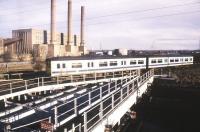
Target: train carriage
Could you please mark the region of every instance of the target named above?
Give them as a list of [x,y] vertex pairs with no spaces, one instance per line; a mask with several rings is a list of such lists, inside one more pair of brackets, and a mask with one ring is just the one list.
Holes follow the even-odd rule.
[[51,76],[60,76],[74,74],[87,74],[94,73],[99,72],[97,73],[106,72],[114,72],[118,71],[144,69],[153,68],[166,67],[171,66],[186,65],[193,64],[193,57],[191,56],[156,56],[147,56],[149,57],[139,56],[136,57],[132,56],[81,56],[79,57],[58,57],[52,58],[47,60],[47,70]]

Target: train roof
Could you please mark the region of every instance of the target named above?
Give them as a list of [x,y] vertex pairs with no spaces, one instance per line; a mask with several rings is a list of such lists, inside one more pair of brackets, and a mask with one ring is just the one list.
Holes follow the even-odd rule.
[[186,57],[190,56],[193,57],[190,55],[139,55],[129,56],[131,55],[127,56],[110,56],[106,55],[98,56],[91,56],[87,55],[89,56],[67,56],[57,57],[53,57],[46,60],[51,61],[56,61],[71,60],[88,60],[103,59],[116,59],[131,58],[139,58],[154,57],[181,57],[188,56]]

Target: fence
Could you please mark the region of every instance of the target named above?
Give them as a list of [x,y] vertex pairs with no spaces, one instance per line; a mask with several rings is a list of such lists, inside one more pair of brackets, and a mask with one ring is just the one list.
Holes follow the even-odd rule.
[[[81,76],[73,75],[68,75],[70,76],[66,76],[48,77],[44,77],[38,78],[27,80],[18,81],[10,83],[2,84],[0,86],[0,96],[1,96],[14,93],[21,91],[30,89],[42,86],[55,85],[70,83],[82,82],[89,81],[90,81],[113,78],[113,76],[108,76],[100,77],[94,76],[96,77],[90,77],[86,75],[79,75]],[[137,76],[137,74],[138,73],[134,72],[131,74],[130,72],[130,75],[135,76]],[[120,76],[123,77],[123,75]],[[114,77],[115,79],[115,76]]]
[[[73,104],[73,108],[68,110],[65,112],[56,116],[56,117],[58,121],[60,117],[65,115],[65,114],[69,115],[72,114],[71,116],[74,114],[79,114],[83,113],[84,120],[83,124],[79,123],[77,126],[73,125],[71,131],[77,131],[81,132],[81,131],[85,132],[90,130],[92,128],[104,118],[111,112],[115,109],[132,94],[140,89],[137,88],[142,85],[151,77],[154,75],[153,70],[151,70],[143,75],[136,79],[132,77],[128,78],[125,80],[121,81],[121,83],[116,83],[115,81],[115,85],[109,84],[111,87],[108,86],[108,89],[104,90],[103,91],[103,87],[101,87],[83,95],[77,98],[76,98],[72,101],[70,103],[74,102]],[[84,95],[88,97],[86,101],[81,103],[82,104],[77,104],[77,100],[80,98],[84,97]],[[85,111],[79,112],[79,107],[83,106],[88,107]],[[99,94],[97,94],[94,96],[92,96],[92,93],[98,90],[99,90]],[[65,104],[62,105],[57,107],[56,106],[57,111]],[[98,100],[93,101],[96,97],[97,99]],[[62,123],[58,125],[62,125],[64,123]]]

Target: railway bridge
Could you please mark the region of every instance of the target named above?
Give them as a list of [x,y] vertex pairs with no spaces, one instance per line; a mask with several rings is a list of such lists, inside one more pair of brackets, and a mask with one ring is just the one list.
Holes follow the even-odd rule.
[[121,118],[130,108],[145,91],[152,82],[155,76],[153,68],[144,73],[140,73],[140,70],[134,70],[118,72],[112,74],[101,74],[102,76],[73,75],[65,76],[45,77],[2,84],[0,86],[0,96],[1,104],[5,106],[0,113],[0,128],[4,128],[4,130],[23,131],[39,131],[38,127],[42,127],[41,122],[47,123],[53,131],[80,131],[84,132],[91,131],[97,132],[105,130],[105,126],[109,126],[114,127],[115,125],[120,123]]

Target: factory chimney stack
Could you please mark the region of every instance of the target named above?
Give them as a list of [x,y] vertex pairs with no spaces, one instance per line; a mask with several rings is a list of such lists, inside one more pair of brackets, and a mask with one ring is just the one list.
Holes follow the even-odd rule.
[[84,25],[85,17],[85,10],[84,6],[81,6],[81,23],[80,27],[81,25],[80,33],[80,37],[81,41],[80,39],[80,45],[83,46],[84,46],[84,42],[85,44],[84,39],[84,29],[85,23]]
[[68,22],[67,24],[67,29],[68,27],[67,32],[67,45],[71,45],[72,41],[71,39],[72,35],[72,1],[70,0],[68,0],[68,17],[67,15],[68,19],[67,23]]
[[56,34],[55,36],[56,30],[56,0],[51,0],[51,37],[50,42],[51,44],[55,44],[55,38]]

